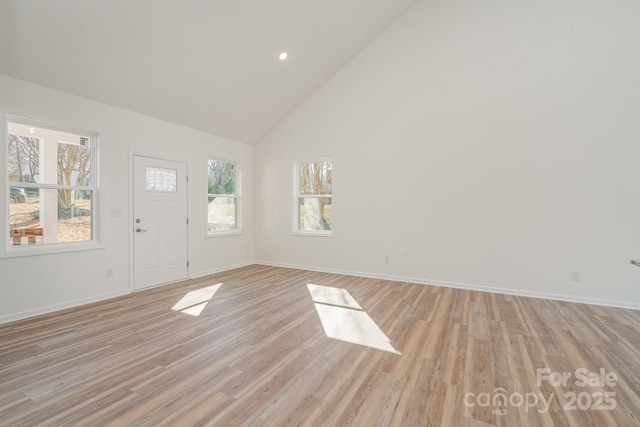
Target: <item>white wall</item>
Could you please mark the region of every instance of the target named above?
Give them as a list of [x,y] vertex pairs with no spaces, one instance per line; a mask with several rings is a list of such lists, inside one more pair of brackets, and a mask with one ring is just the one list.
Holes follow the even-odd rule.
[[[418,281],[640,308],[640,269],[629,264],[629,259],[640,257],[640,53],[636,45],[640,37],[640,3],[631,0],[589,1],[436,0],[419,2],[259,143],[256,153],[256,257],[259,262],[335,271],[358,272],[372,276],[404,278]],[[334,158],[334,239],[291,236],[292,161],[316,155]],[[572,270],[581,273],[580,282],[569,281]]]
[[[188,163],[190,179],[188,196],[190,221],[189,240],[190,275],[197,276],[253,261],[253,157],[254,147],[134,113],[84,99],[0,75],[0,112],[29,118],[74,128],[99,132],[101,139],[101,176],[104,230],[105,249],[36,256],[0,259],[0,323],[112,296],[130,292],[130,269],[129,218],[110,217],[110,208],[122,208],[129,213],[129,170],[130,152],[160,156]],[[206,238],[207,157],[211,155],[241,162],[243,174],[243,235],[218,238]],[[3,173],[0,182],[3,194],[6,188],[6,178]],[[114,277],[106,278],[106,268],[113,268]],[[0,134],[5,134],[3,117],[0,126]],[[0,226],[8,228],[5,218]]]

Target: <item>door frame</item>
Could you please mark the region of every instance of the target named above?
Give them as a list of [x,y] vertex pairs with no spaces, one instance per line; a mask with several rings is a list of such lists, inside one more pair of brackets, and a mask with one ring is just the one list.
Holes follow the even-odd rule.
[[[144,152],[129,149],[129,202],[127,219],[127,223],[129,239],[129,289],[131,293],[169,284],[174,282],[169,282],[136,290],[135,283],[135,253],[134,212],[134,157],[137,156],[180,163],[186,165],[187,177],[189,176],[189,163],[185,160]],[[187,215],[190,219],[189,198],[189,181],[187,178],[186,187]],[[189,246],[190,225],[191,221],[189,221],[187,232],[186,253],[188,261],[189,259]],[[187,267],[187,279],[191,279],[191,272],[189,264]]]

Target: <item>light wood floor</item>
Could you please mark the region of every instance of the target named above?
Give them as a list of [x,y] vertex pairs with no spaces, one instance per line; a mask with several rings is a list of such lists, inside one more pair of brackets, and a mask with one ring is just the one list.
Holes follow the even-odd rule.
[[[640,312],[627,310],[261,266],[247,267],[56,313],[0,326],[0,426],[132,426],[241,426],[307,425],[312,426],[466,426],[503,425],[640,426]],[[400,355],[326,337],[306,284],[345,289],[380,328]],[[222,283],[199,317],[171,309],[187,292]],[[578,387],[575,371],[580,368],[599,373],[601,368],[616,375],[616,385]],[[572,373],[566,385],[537,384],[537,368]],[[528,409],[519,398],[533,399],[531,392],[552,400],[546,412],[542,403]],[[502,392],[507,396],[507,404],[492,406],[493,395]],[[570,393],[582,394],[572,411]],[[595,410],[616,405],[614,410]]]

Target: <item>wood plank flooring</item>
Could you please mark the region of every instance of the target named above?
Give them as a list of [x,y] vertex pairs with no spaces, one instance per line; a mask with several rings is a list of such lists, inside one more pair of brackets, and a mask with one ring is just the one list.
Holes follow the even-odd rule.
[[[255,265],[0,326],[0,426],[400,426],[640,426],[640,311],[627,310]],[[400,354],[327,337],[306,284],[347,290]],[[189,292],[219,284],[217,291],[196,316],[171,309]],[[344,320],[344,331],[369,334]],[[600,381],[601,369],[608,376],[608,383]],[[564,384],[560,380],[563,372],[571,375]],[[580,384],[587,375],[590,383]]]

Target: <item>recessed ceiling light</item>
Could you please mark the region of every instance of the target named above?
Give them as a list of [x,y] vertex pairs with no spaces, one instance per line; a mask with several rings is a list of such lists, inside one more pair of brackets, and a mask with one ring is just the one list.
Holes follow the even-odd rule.
[[279,59],[282,61],[286,60],[288,56],[288,53],[286,52],[281,52],[279,56]]
[[28,130],[30,134],[34,134],[35,132],[35,128],[32,127],[31,126]]

